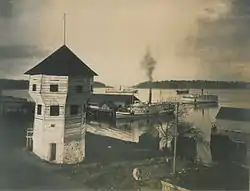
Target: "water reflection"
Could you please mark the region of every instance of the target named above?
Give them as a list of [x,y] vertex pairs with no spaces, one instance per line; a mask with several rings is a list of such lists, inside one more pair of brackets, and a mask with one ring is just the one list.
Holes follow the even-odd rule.
[[196,111],[203,111],[204,113],[205,110],[209,110],[213,108],[218,108],[219,106],[219,104],[217,103],[206,103],[202,104],[197,104],[193,106],[193,110]]
[[[175,125],[174,124],[174,117],[166,115],[147,119],[136,120],[126,119],[121,119],[114,121],[107,122],[95,121],[88,121],[87,128],[88,135],[86,139],[86,147],[91,147],[93,153],[93,147],[91,142],[95,141],[95,145],[100,145],[94,153],[103,152],[107,147],[109,152],[114,148],[120,148],[118,149],[113,149],[114,153],[108,155],[119,155],[129,151],[130,153],[136,149],[143,149],[148,151],[167,152],[173,150],[173,138]],[[214,104],[203,104],[201,105],[182,105],[180,109],[182,112],[180,116],[180,123],[182,123],[179,128],[196,129],[196,132],[187,130],[180,138],[179,134],[177,147],[178,151],[178,155],[186,157],[190,159],[190,153],[196,154],[195,158],[204,163],[212,163],[210,144],[211,122],[214,115],[210,115],[210,112],[218,109],[218,105]],[[192,134],[199,134],[199,138],[194,139]],[[87,149],[89,153],[91,149]],[[120,157],[124,159],[124,155]],[[125,152],[120,153],[121,150]],[[184,152],[188,150],[191,152]],[[102,157],[98,154],[99,158]]]
[[215,120],[215,116],[219,108],[219,104],[198,104],[200,105],[190,106],[185,106],[187,110],[187,114],[185,117],[185,121],[186,121],[193,124],[196,129],[199,129],[201,138],[202,138],[202,141],[197,141],[197,160],[198,160],[205,164],[210,164],[212,163],[212,159],[210,146],[211,138],[211,125],[214,120]]
[[139,119],[135,120],[127,119],[121,119],[113,121],[108,122],[94,121],[89,121],[87,124],[87,132],[93,133],[93,134],[105,136],[109,137],[126,141],[134,142],[138,143],[139,142],[139,138],[142,134],[147,133],[152,133],[152,135],[157,136],[158,136],[157,132],[155,131],[159,125],[170,122],[173,118],[173,116],[166,115],[164,116],[159,117],[144,119]]
[[85,141],[86,149],[86,160],[90,160],[92,161],[97,159],[110,162],[110,161],[127,160],[139,159],[160,156],[164,154],[159,149],[159,132],[157,131],[157,127],[162,124],[166,124],[174,118],[167,115],[164,116],[146,119],[137,120],[125,119],[121,119],[114,121],[108,122],[88,121],[87,126],[86,143]]
[[[134,151],[139,149],[140,151],[144,150],[144,154],[140,153],[140,157],[152,157],[156,155],[165,155],[168,153],[173,152],[173,140],[175,127],[175,117],[166,115],[153,118],[137,120],[120,119],[110,123],[106,122],[90,121],[87,125],[87,130],[88,134],[86,140],[86,156],[92,156],[92,158],[98,157],[103,159],[107,157],[107,152],[109,156],[113,156],[113,160],[118,160],[118,158],[124,159],[129,156],[130,159],[137,155],[137,159],[139,153]],[[190,123],[184,123],[185,119],[184,120],[180,120],[181,125],[178,128],[183,128],[180,132],[177,141],[177,155],[183,158],[193,161],[197,158],[197,146],[195,138],[191,134],[195,132],[188,129],[191,128]],[[194,108],[185,106],[181,108],[185,113]],[[95,144],[101,145],[93,151],[93,140],[95,140]],[[100,153],[105,153],[106,156],[100,156]],[[94,139],[95,136],[99,136],[98,138]],[[110,158],[106,160],[111,160]],[[208,152],[210,152],[209,148]]]

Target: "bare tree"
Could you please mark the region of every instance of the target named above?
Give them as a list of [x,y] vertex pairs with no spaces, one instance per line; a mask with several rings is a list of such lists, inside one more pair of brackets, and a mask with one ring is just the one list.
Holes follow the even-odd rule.
[[[166,145],[171,142],[175,135],[175,128],[177,128],[177,134],[176,136],[180,135],[184,136],[188,136],[193,137],[195,141],[200,143],[201,142],[205,144],[208,144],[204,141],[203,134],[199,129],[195,128],[193,124],[188,122],[187,123],[185,119],[188,115],[188,107],[185,107],[187,106],[181,104],[178,111],[175,116],[172,120],[166,122],[160,121],[156,128],[159,134],[159,136],[161,140],[162,145],[161,145],[163,150],[166,146],[170,147],[170,145]],[[178,117],[178,120],[175,119]],[[177,120],[178,121],[178,125],[177,122]]]

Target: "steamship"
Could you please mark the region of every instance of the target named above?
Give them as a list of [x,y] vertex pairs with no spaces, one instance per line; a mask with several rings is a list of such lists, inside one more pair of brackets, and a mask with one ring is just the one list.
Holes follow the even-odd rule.
[[205,94],[203,93],[203,89],[201,89],[201,94],[193,94],[183,95],[181,99],[181,102],[184,104],[206,104],[204,103],[209,104],[217,104],[218,102],[218,96],[216,95],[209,94]]
[[105,93],[130,93],[134,94],[138,93],[138,90],[137,89],[129,88],[122,88],[121,85],[119,89],[111,88],[107,88],[105,91]]
[[170,115],[174,113],[175,107],[173,104],[166,102],[160,102],[152,103],[152,90],[150,87],[149,92],[149,99],[148,103],[138,102],[135,103],[130,105],[129,107],[120,109],[121,110],[116,111],[116,119],[124,119],[128,118],[130,119],[145,118],[157,116],[166,114],[165,115],[169,114]]

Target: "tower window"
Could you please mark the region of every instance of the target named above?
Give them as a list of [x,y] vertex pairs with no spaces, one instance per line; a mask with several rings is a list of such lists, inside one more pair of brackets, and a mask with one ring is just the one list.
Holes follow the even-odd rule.
[[59,116],[59,105],[51,105],[50,108],[50,116]]
[[83,87],[81,85],[77,85],[76,88],[76,92],[78,93],[82,93],[83,91]]
[[37,115],[41,115],[42,113],[42,105],[37,105]]
[[50,85],[50,92],[58,92],[58,85],[54,84],[52,85]]
[[36,89],[36,84],[33,84],[32,87],[32,91],[36,91],[37,87]]
[[77,105],[71,105],[70,108],[70,115],[77,115],[79,112],[79,106]]

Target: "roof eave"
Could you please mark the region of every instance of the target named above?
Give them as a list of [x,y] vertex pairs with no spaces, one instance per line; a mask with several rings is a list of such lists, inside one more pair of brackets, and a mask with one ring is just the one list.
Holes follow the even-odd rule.
[[29,70],[25,72],[24,71],[24,75],[31,75],[30,72],[30,70]]
[[223,118],[219,118],[217,117],[214,119],[219,120],[223,120],[230,121],[243,122],[250,122],[250,120],[243,120],[237,119]]
[[[63,76],[81,76],[81,74],[77,74],[73,75],[71,73],[71,75],[57,74],[49,74],[37,72],[35,73],[31,72],[31,70],[27,71],[23,74],[26,75],[42,75],[40,74],[48,75]],[[86,76],[89,76],[91,77],[98,76],[98,74],[94,72],[93,72],[89,75]],[[84,76],[85,76],[87,75],[85,73]]]

